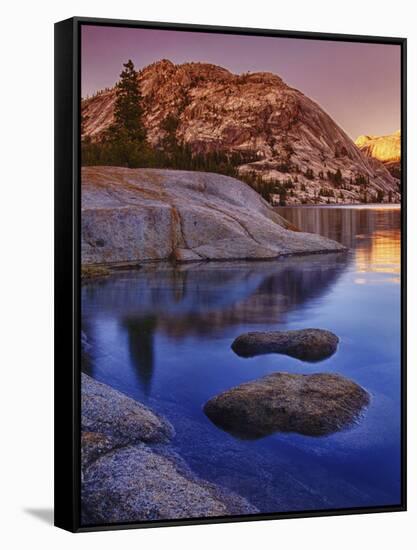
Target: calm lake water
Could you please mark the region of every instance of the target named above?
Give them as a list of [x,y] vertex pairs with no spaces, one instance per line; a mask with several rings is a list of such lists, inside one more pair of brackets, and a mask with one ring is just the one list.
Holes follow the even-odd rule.
[[[264,513],[270,512],[396,504],[400,503],[400,209],[395,207],[295,207],[277,209],[280,213],[303,230],[322,234],[348,245],[350,252],[287,258],[278,261],[189,264],[174,268],[166,264],[147,266],[137,271],[122,272],[105,280],[85,284],[82,290],[82,327],[90,347],[82,368],[90,375],[147,404],[167,417],[177,430],[172,445],[200,476],[243,495]],[[355,380],[371,394],[371,403],[358,424],[347,430],[323,438],[279,433],[257,440],[240,440],[219,429],[205,417],[202,408],[207,400],[230,387],[278,371],[295,373],[336,372]],[[288,330],[308,327],[324,328],[335,332],[341,340],[337,354],[325,361],[311,365],[279,354],[247,359],[238,357],[230,348],[233,339],[244,332],[256,330]]]

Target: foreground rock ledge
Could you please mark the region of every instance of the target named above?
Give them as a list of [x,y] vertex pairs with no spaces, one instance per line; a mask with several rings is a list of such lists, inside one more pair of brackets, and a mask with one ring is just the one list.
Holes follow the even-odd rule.
[[248,185],[234,178],[212,173],[153,169],[132,169],[116,167],[83,167],[82,172],[82,260],[84,266],[98,264],[105,265],[154,260],[174,260],[179,262],[209,260],[254,259],[269,259],[290,254],[302,254],[346,250],[341,244],[318,235],[290,230],[290,224],[282,217]]
[[254,439],[263,437],[278,431],[285,432],[296,432],[304,435],[317,436],[327,435],[352,425],[358,418],[361,412],[369,403],[369,394],[354,382],[337,374],[318,373],[320,374],[303,375],[284,373],[275,373],[254,381],[237,386],[209,400],[204,407],[204,411],[211,421],[219,427],[237,437],[245,439]]
[[329,357],[334,354],[337,349],[339,339],[336,335],[329,331],[320,329],[304,329],[302,330],[260,332],[251,332],[243,334],[235,339],[231,347],[236,354],[243,357],[250,357],[262,354],[274,353],[285,354],[298,359],[306,361],[319,361]]
[[119,445],[124,445],[140,441],[159,443],[168,441],[174,436],[174,430],[171,424],[166,420],[157,415],[147,407],[105,384],[98,382],[89,376],[83,373],[81,383],[82,410],[81,421],[83,431],[98,433],[109,437]]
[[230,515],[254,514],[260,512],[244,498],[200,478],[193,473],[188,466],[166,443],[174,434],[174,429],[168,421],[157,415],[150,409],[106,385],[96,381],[86,374],[82,374],[81,445],[82,485],[82,521],[84,525],[92,524],[200,517],[212,517]]
[[184,462],[177,456],[156,452],[143,443],[109,452],[97,460],[89,467],[84,476],[82,495],[85,522],[97,523],[132,522],[140,521],[200,517],[212,517],[228,515],[255,514],[259,511],[242,497],[224,490],[195,476]]

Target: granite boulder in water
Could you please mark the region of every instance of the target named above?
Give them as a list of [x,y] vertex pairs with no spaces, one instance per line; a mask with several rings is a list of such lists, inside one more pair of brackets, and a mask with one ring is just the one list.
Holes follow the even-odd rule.
[[361,412],[369,403],[369,395],[364,389],[354,382],[340,375],[323,373],[306,375],[283,373],[275,373],[254,381],[237,386],[224,392],[209,400],[204,407],[204,412],[214,424],[235,436],[244,439],[257,439],[278,432],[296,432],[304,435],[319,436],[330,434],[352,425],[358,418]]
[[280,331],[258,332],[252,332],[246,333],[236,338],[231,346],[237,355],[244,357],[250,357],[262,354],[274,353],[283,354],[305,361],[319,361],[327,358],[334,354],[338,346],[339,339],[336,335],[329,331],[320,329],[305,329],[301,330]]

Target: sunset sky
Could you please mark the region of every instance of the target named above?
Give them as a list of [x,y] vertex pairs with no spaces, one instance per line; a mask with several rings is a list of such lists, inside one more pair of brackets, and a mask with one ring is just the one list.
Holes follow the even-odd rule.
[[131,58],[138,69],[163,58],[169,59],[175,63],[194,61],[209,62],[225,67],[234,73],[268,71],[278,74],[284,81],[318,102],[353,139],[362,134],[385,135],[400,129],[400,46],[388,45],[232,35],[95,26],[82,26],[82,93],[83,97],[105,87],[112,87],[118,79],[122,63]]

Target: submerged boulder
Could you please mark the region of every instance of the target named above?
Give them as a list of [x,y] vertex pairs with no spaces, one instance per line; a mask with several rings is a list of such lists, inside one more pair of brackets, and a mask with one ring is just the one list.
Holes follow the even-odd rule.
[[157,452],[142,443],[113,451],[95,461],[85,473],[82,491],[83,513],[85,523],[99,523],[134,522],[142,521],[249,514],[257,514],[258,510],[242,497],[224,490],[195,476],[184,462],[177,456]]
[[94,280],[107,277],[110,273],[109,269],[105,267],[101,266],[87,265],[81,265],[81,280],[83,281]]
[[234,178],[213,173],[155,169],[132,169],[117,167],[82,167],[82,265],[128,264],[149,260],[174,260],[179,262],[209,260],[252,259],[269,259],[285,255],[346,250],[341,244],[319,235],[292,231],[290,224],[282,217],[256,192],[247,184]]
[[306,375],[283,373],[275,373],[254,381],[237,386],[222,393],[208,401],[204,407],[204,412],[215,425],[237,437],[245,439],[256,439],[278,432],[295,432],[305,435],[320,436],[329,434],[350,426],[358,417],[363,408],[369,404],[369,394],[356,383],[340,375],[323,373]]
[[174,434],[174,429],[168,421],[160,417],[147,407],[105,384],[98,382],[89,376],[83,373],[81,383],[81,424],[83,432],[95,432],[111,438],[119,444],[127,444],[139,441],[150,442],[164,442],[172,438]]
[[319,361],[329,357],[335,353],[339,340],[337,336],[330,331],[319,329],[304,329],[300,330],[259,332],[251,332],[241,335],[235,339],[231,346],[237,355],[244,357],[250,357],[262,354],[275,353],[284,354],[305,361]]

